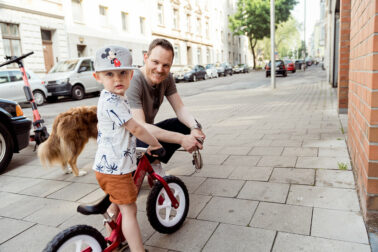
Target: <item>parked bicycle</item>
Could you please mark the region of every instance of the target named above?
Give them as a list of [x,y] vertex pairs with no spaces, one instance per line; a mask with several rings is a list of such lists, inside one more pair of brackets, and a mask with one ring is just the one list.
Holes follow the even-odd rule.
[[[178,178],[174,176],[166,176],[163,178],[155,173],[145,153],[148,149],[137,147],[136,151],[139,158],[139,163],[134,174],[134,181],[139,191],[147,172],[149,185],[152,189],[149,194],[146,208],[148,219],[152,227],[158,232],[168,234],[177,231],[181,226],[186,218],[189,207],[189,196],[188,191],[184,183]],[[85,215],[103,214],[104,218],[104,223],[108,224],[111,229],[110,235],[106,238],[96,229],[87,225],[77,225],[66,229],[57,234],[47,245],[43,252],[69,251],[96,252],[104,251],[109,252],[118,249],[126,240],[122,231],[121,225],[122,217],[120,212],[115,221],[108,215],[107,210],[111,203],[108,194],[100,201],[94,205],[82,205],[78,206],[77,211]],[[193,153],[193,165],[198,169],[202,168],[202,159],[198,150]],[[159,149],[151,153],[160,156]],[[123,248],[128,247],[125,244]]]

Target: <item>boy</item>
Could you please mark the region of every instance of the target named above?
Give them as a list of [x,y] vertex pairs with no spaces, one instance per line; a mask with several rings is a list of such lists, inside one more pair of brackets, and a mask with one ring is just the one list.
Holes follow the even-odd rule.
[[122,230],[132,251],[145,251],[143,245],[140,231],[136,216],[137,209],[136,204],[137,190],[132,177],[132,173],[136,168],[136,162],[135,147],[136,140],[134,136],[150,145],[147,152],[157,149],[162,148],[159,142],[142,126],[132,118],[127,100],[124,95],[130,84],[130,81],[133,75],[132,58],[129,49],[117,46],[107,46],[97,51],[94,64],[95,70],[94,76],[97,81],[105,86],[102,91],[98,103],[97,113],[98,121],[98,138],[97,136],[98,147],[93,168],[96,172],[96,178],[101,188],[110,195],[110,201],[117,205],[122,214]]

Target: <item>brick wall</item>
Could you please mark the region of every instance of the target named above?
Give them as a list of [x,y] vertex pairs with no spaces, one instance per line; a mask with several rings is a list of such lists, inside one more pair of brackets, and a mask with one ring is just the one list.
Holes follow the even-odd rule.
[[348,113],[348,146],[356,175],[360,197],[364,214],[368,222],[374,220],[372,217],[378,213],[378,5],[377,1],[371,0],[342,0],[341,3],[346,9],[349,3],[351,8],[350,21],[350,43],[349,80]]
[[338,64],[339,68],[338,75],[338,107],[339,113],[346,113],[348,106],[348,89],[349,81],[348,83],[349,75],[349,64],[350,42],[350,29],[351,7],[351,0],[342,0],[340,7],[340,29],[339,60]]

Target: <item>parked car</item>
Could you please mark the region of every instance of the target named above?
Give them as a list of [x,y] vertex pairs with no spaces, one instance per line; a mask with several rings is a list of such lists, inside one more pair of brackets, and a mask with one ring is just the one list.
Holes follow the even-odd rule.
[[233,69],[233,73],[248,73],[249,71],[249,67],[245,64],[238,64],[234,66]]
[[206,70],[202,65],[197,65],[193,66],[187,66],[182,68],[181,71],[177,71],[174,75],[175,79],[176,82],[183,81],[192,81],[194,82],[200,79],[207,79],[208,77]]
[[94,69],[93,64],[93,59],[86,57],[84,58],[79,58],[66,60],[58,62],[49,72],[45,77],[45,81],[48,92],[51,92],[51,100],[55,100],[59,96],[71,96],[73,99],[78,100],[82,99],[86,93],[97,92],[101,91],[104,87],[99,83],[97,82],[93,76]]
[[225,76],[225,70],[224,66],[220,63],[216,63],[215,66],[217,70],[218,76],[218,77],[223,76]]
[[[287,70],[285,66],[285,64],[283,60],[276,60],[275,62],[276,70],[276,74],[282,74],[285,78],[287,75]],[[266,66],[265,68],[266,72],[266,77],[269,77],[271,74],[271,62],[269,62]]]
[[21,108],[16,102],[4,99],[0,99],[0,172],[4,171],[7,167],[12,159],[13,153],[16,153],[28,146],[29,142],[31,126],[32,122],[24,116]]
[[[13,100],[13,101],[21,103],[23,102],[27,102],[25,94],[23,88],[25,86],[22,75],[21,71],[18,69],[5,69],[0,71],[0,98]],[[34,72],[30,70],[26,70],[26,72],[30,86],[32,92],[35,100],[35,103],[39,106],[43,104],[48,96],[48,92],[46,88],[42,83],[42,81]]]
[[284,60],[286,67],[287,71],[292,71],[290,72],[295,73],[296,71],[295,65],[294,64],[292,60]]
[[216,68],[214,64],[207,64],[205,68],[206,68],[206,71],[209,78],[217,78],[218,76],[217,68]]
[[224,68],[225,69],[224,76],[230,75],[234,74],[233,73],[232,67],[229,63],[225,62],[221,64]]
[[302,69],[304,67],[305,69],[306,65],[305,63],[304,65],[304,60],[302,59],[297,59],[299,60],[295,60],[295,68],[298,69]]

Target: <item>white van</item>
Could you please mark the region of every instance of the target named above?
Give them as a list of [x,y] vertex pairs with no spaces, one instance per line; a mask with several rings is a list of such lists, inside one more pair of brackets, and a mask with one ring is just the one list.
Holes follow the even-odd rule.
[[103,86],[94,79],[93,74],[94,70],[93,63],[93,58],[86,57],[82,58],[70,59],[58,62],[49,72],[45,77],[45,81],[46,87],[48,91],[52,95],[49,100],[55,100],[59,96],[70,96],[74,99],[79,100],[83,98],[86,93],[98,92],[102,90]]

